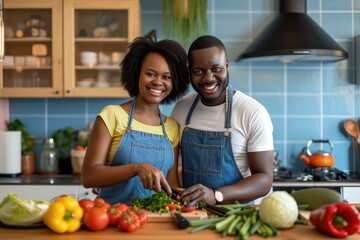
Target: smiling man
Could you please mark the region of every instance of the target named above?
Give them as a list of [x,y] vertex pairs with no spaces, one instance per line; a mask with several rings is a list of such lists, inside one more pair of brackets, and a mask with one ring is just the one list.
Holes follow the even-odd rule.
[[180,125],[181,143],[182,178],[184,190],[180,195],[183,200],[195,201],[205,201],[210,204],[214,204],[237,201],[245,203],[252,201],[267,194],[271,190],[273,175],[273,138],[272,134],[273,128],[270,117],[266,109],[254,99],[237,90],[233,89],[229,83],[229,75],[228,70],[229,62],[224,44],[217,37],[206,35],[195,40],[190,47],[188,53],[189,68],[192,85],[196,92],[188,95],[178,101],[173,110],[172,115]]

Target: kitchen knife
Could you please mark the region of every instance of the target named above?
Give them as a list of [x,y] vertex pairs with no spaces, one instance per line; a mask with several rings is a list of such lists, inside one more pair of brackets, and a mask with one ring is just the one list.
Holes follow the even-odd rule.
[[213,205],[206,203],[205,208],[208,211],[217,215],[221,217],[226,216],[227,212],[227,210],[221,207],[219,207],[215,205]]
[[174,220],[174,222],[177,226],[180,229],[184,229],[188,227],[189,227],[190,224],[188,220],[179,213],[174,211],[171,211],[170,213]]

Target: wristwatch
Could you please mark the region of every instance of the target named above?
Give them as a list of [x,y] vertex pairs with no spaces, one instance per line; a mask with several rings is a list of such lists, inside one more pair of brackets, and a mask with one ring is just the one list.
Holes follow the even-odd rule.
[[220,190],[214,189],[214,195],[216,202],[216,204],[218,204],[222,202],[224,198],[222,192],[218,191]]

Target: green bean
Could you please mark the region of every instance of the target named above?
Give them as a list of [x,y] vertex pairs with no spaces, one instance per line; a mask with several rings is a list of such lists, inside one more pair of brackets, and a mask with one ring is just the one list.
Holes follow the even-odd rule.
[[231,210],[227,212],[227,215],[235,214],[240,215],[245,215],[250,214],[256,211],[256,209],[254,208],[248,208],[244,209],[240,208],[236,208],[236,209]]
[[216,231],[219,232],[223,231],[231,222],[231,221],[235,219],[236,215],[230,215],[226,217],[226,218],[221,221],[216,223],[215,226]]
[[216,223],[224,219],[224,217],[214,217],[206,219],[192,220],[190,222],[190,226],[194,226],[193,227],[204,225],[210,223]]
[[203,230],[207,228],[210,228],[214,226],[214,223],[207,223],[205,224],[197,226],[199,227],[194,228],[189,232],[191,233],[195,233]]
[[251,226],[250,231],[250,235],[255,233],[260,227],[262,223],[263,222],[259,219]]
[[241,228],[239,232],[239,233],[241,236],[245,236],[248,232],[251,226],[251,218],[247,218],[247,219],[244,224]]
[[236,228],[235,228],[237,224],[241,221],[241,216],[237,216],[235,219],[235,220],[232,221],[228,229],[227,228],[227,233],[231,235],[234,235],[236,231]]

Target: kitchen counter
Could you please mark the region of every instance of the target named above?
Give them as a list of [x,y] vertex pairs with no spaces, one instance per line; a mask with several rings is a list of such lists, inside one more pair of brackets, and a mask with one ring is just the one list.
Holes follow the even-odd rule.
[[63,175],[60,174],[56,175],[22,175],[18,177],[1,177],[0,180],[0,185],[82,185],[80,176],[78,175]]
[[[89,231],[83,228],[76,232],[64,234],[58,234],[45,227],[38,229],[9,229],[0,227],[0,233],[1,239],[44,240],[53,239],[51,240],[60,239],[73,239],[80,240],[84,239],[89,240],[106,240],[111,239],[134,240],[139,239],[144,240],[148,239],[151,240],[155,239],[159,240],[178,239],[190,240],[193,239],[199,240],[222,239],[237,239],[233,236],[224,238],[213,230],[208,229],[203,231],[191,234],[189,233],[189,229],[180,230],[172,223],[146,223],[140,230],[131,233],[123,232],[117,228],[108,228],[102,231],[94,232]],[[315,240],[328,240],[335,239],[321,233],[311,226],[301,225],[296,225],[294,228],[286,230],[281,230],[280,235],[270,239],[277,240]],[[360,238],[360,232],[347,238],[347,240],[358,239]],[[249,240],[263,240],[266,238],[262,238],[256,235],[252,235]]]
[[[60,175],[22,175],[18,177],[0,177],[0,185],[28,185],[26,184],[33,185],[82,185],[81,181],[81,177],[78,175],[64,175],[58,174]],[[342,181],[344,182],[336,181],[331,182],[301,181],[277,181],[273,182],[273,187],[289,187],[293,186],[304,187],[322,187],[320,186],[326,187],[330,186],[335,187],[360,187],[360,182],[350,182]]]

